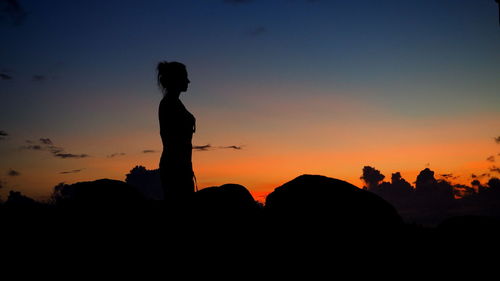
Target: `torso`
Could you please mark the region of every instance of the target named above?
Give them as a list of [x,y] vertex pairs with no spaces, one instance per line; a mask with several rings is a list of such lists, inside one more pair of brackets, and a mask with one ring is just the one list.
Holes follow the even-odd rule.
[[160,103],[159,110],[160,136],[161,135],[163,146],[163,151],[159,166],[172,164],[179,165],[191,165],[192,143],[191,144],[193,134],[195,129],[195,118],[185,107],[179,99],[171,99],[164,97]]

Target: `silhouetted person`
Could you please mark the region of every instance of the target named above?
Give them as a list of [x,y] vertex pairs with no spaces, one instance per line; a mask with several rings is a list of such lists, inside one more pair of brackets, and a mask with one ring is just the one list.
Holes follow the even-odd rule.
[[185,65],[178,62],[171,62],[161,61],[157,67],[157,79],[164,96],[160,103],[159,112],[160,133],[163,145],[163,150],[160,161],[160,172],[165,201],[172,203],[180,203],[185,202],[191,198],[194,193],[194,174],[191,161],[192,153],[192,136],[195,131],[195,118],[185,107],[179,98],[181,93],[187,91],[188,85],[190,83]]

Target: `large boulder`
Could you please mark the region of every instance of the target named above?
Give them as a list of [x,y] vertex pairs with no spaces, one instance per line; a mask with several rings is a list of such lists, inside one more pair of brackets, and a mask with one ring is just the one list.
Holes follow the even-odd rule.
[[394,227],[402,225],[402,220],[393,206],[375,194],[357,187],[344,181],[317,175],[302,175],[280,186],[267,196],[265,206],[277,223],[283,222],[297,226],[319,227],[329,229],[333,228],[366,227]]
[[195,195],[195,202],[198,210],[209,211],[240,212],[243,211],[251,211],[257,209],[258,205],[249,191],[244,186],[236,184],[226,184],[214,187],[210,187],[199,190]]
[[108,179],[101,179],[99,180],[84,182],[80,182],[73,184],[60,184],[55,187],[52,195],[52,199],[57,206],[73,207],[98,208],[133,207],[144,200],[143,195],[133,186],[121,181]]

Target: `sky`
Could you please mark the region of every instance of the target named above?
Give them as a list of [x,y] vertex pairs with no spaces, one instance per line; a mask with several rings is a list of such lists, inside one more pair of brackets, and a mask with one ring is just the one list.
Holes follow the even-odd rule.
[[45,1],[25,0],[0,0],[0,185],[0,194],[4,199],[8,190],[16,190],[35,198],[46,198],[56,184],[108,178],[121,180],[137,164],[156,170],[162,148],[157,117],[158,106],[162,96],[155,82],[155,66],[161,60],[184,62],[192,84],[180,98],[197,120],[197,131],[193,138],[193,146],[211,145],[209,150],[193,152],[193,165],[200,188],[228,183],[243,184],[258,199],[282,184],[302,174],[319,174],[345,180],[361,187],[360,176],[364,165],[374,166],[387,176],[398,171],[412,183],[419,171],[428,167],[440,174],[454,174],[456,183],[470,183],[472,173],[496,175],[500,150],[495,138],[500,136],[500,34],[498,7],[494,0],[427,0],[411,1],[389,0],[170,0],[166,1],[126,0]]

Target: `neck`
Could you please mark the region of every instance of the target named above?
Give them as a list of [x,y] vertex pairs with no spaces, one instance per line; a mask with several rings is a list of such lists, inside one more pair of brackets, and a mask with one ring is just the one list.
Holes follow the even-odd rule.
[[179,91],[169,91],[165,94],[165,98],[166,97],[173,99],[179,99],[181,92]]

